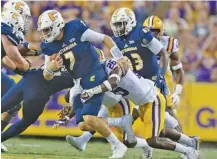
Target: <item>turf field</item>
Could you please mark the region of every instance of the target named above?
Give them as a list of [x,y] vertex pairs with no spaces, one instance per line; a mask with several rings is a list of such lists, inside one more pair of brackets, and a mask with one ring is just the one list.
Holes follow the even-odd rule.
[[[97,159],[106,158],[111,155],[111,152],[109,144],[99,141],[93,141],[88,144],[86,151],[81,153],[73,148],[64,141],[66,140],[48,139],[43,139],[23,138],[15,138],[3,143],[8,147],[9,152],[2,154],[2,159]],[[201,144],[201,159],[217,159],[217,144]],[[180,158],[180,155],[176,153],[166,151],[154,150],[153,159],[176,159]],[[138,149],[130,149],[127,153],[125,159],[141,159],[142,151]]]

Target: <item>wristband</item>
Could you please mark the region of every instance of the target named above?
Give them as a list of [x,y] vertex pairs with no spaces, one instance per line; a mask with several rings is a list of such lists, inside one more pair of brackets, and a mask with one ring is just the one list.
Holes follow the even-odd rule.
[[112,91],[112,87],[110,83],[109,84],[108,80],[104,81],[103,84],[107,87],[108,91]]
[[54,72],[49,70],[49,69],[45,67],[45,69],[44,69],[48,74],[52,75],[56,74]]
[[115,45],[110,49],[110,51],[113,57],[117,60],[121,58],[123,58],[123,56],[119,48]]
[[177,64],[179,65],[173,66],[172,65],[172,69],[175,71],[181,68],[182,68],[182,63]]
[[182,88],[184,87],[180,84],[177,84],[175,89],[175,93],[179,95],[182,93]]
[[113,77],[117,78],[116,83],[119,83],[120,81],[120,76],[116,74],[111,74],[113,75],[110,75],[108,79],[112,78]]
[[93,94],[97,94],[102,93],[102,89],[100,85],[95,87],[91,89],[90,89]]

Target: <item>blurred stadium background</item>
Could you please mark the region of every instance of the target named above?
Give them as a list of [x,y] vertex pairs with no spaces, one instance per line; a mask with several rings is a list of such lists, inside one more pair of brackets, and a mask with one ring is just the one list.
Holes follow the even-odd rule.
[[[96,2],[92,1],[27,1],[32,11],[32,23],[31,30],[25,38],[30,41],[40,41],[39,34],[36,30],[37,28],[37,19],[42,12],[49,9],[56,9],[60,11],[66,20],[70,20],[78,17],[84,20],[89,26],[93,30],[107,34],[112,36],[112,32],[109,24],[112,12],[119,7],[129,7],[135,12],[138,23],[142,24],[145,19],[151,15],[156,15],[163,19],[165,32],[169,35],[176,37],[179,41],[180,48],[179,55],[183,64],[185,72],[185,85],[180,106],[177,111],[185,132],[189,135],[197,135],[201,137],[203,141],[217,141],[217,56],[217,2],[215,1],[192,2],[184,1],[165,2],[157,1],[99,1]],[[64,90],[52,96],[43,113],[36,123],[26,130],[22,135],[45,136],[53,136],[62,137],[67,134],[78,135],[82,133],[77,128],[74,120],[66,126],[62,126],[56,130],[52,129],[53,124],[57,118],[57,113],[65,102],[63,96],[65,92]],[[17,81],[21,78],[19,75],[15,75],[10,71],[2,67],[2,69]],[[22,114],[20,113],[13,122],[19,119]],[[102,49],[106,49],[99,45],[95,45]],[[5,2],[2,1],[2,7]],[[20,142],[15,139],[14,142]]]

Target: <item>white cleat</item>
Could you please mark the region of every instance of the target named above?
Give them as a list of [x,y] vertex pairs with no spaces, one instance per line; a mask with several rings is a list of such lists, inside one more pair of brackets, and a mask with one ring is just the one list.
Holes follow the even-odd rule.
[[8,151],[6,147],[1,143],[1,152],[7,152]]
[[81,151],[85,151],[87,143],[82,141],[79,137],[75,137],[68,135],[66,137],[66,141],[72,146],[76,148],[77,150]]
[[198,152],[200,148],[200,142],[201,142],[199,137],[198,136],[195,136],[191,138],[195,141],[195,143],[194,150],[195,148]]
[[121,127],[127,135],[127,141],[130,143],[135,143],[137,141],[132,128],[133,117],[129,114],[124,116],[123,115],[121,123]]
[[142,159],[152,159],[153,148],[149,147],[150,148],[144,148],[143,150],[143,154]]
[[112,149],[113,155],[110,157],[108,158],[112,159],[116,159],[123,158],[126,152],[127,152],[127,148],[124,144],[120,142],[121,143],[118,143],[114,145],[112,145]]
[[185,158],[183,159],[199,159],[199,152],[193,148],[192,149],[192,150],[186,154],[185,153]]

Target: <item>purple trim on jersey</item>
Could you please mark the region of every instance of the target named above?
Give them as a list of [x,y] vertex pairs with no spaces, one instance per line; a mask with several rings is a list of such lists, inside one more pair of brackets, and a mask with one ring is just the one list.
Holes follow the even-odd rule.
[[128,99],[125,99],[126,102],[128,107],[129,115],[130,113],[130,104]]
[[158,112],[159,123],[158,124],[158,135],[160,132],[159,133],[160,129],[161,117],[161,104],[159,96],[157,96],[158,104],[159,109]]
[[123,103],[122,102],[121,100],[119,103],[120,104],[122,109],[123,115],[127,115],[125,113],[125,108]]
[[152,105],[152,124],[153,122],[152,131],[152,137],[155,136],[155,123],[156,125],[155,120],[155,106],[156,102],[154,101]]

